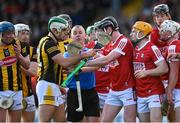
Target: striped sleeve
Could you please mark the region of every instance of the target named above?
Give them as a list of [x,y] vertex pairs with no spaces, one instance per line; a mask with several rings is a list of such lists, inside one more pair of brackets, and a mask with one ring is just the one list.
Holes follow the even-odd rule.
[[58,47],[53,40],[50,40],[46,42],[45,47],[45,51],[48,55],[49,57],[50,55],[50,59],[51,58],[56,55],[60,53],[60,49],[59,51]]
[[164,60],[164,58],[161,53],[159,49],[158,50],[157,46],[153,45],[151,48],[153,52],[152,57],[152,59],[154,62],[156,64],[163,60]]
[[124,50],[126,46],[128,41],[126,40],[128,39],[125,38],[121,39],[121,40],[117,46],[114,50],[115,51],[123,55],[125,55],[125,51]]

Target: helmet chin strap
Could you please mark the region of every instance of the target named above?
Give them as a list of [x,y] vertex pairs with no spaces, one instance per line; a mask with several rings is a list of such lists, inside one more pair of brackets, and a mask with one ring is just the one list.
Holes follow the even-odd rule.
[[14,46],[16,43],[14,39],[10,42],[8,43],[1,39],[1,42],[7,45],[13,44]]
[[58,43],[58,39],[52,31],[50,29],[50,32],[53,36]]
[[[169,36],[166,40],[160,39],[164,42],[166,42],[174,36],[178,34],[176,33],[179,33],[180,29],[178,29],[174,34]],[[177,37],[178,39],[178,36]]]

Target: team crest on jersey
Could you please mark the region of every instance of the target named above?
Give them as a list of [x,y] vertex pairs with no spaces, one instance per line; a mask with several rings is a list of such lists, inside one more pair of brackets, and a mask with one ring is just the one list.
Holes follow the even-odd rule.
[[7,49],[3,49],[3,50],[5,57],[11,56],[10,55],[10,53],[8,47]]
[[145,70],[145,64],[141,62],[133,62],[134,70],[135,71],[141,70]]

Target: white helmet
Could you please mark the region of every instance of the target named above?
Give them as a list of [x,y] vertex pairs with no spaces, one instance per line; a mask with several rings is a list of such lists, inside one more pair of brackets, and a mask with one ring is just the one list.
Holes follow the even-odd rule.
[[23,30],[29,31],[30,31],[30,30],[29,26],[25,24],[20,23],[15,25],[14,24],[15,30],[15,35],[17,36],[19,31],[25,31]]
[[170,20],[166,20],[161,24],[160,29],[160,34],[162,34],[169,31],[170,33],[171,31],[171,35],[167,36],[167,38],[170,38],[176,34],[180,31],[180,24],[174,21]]

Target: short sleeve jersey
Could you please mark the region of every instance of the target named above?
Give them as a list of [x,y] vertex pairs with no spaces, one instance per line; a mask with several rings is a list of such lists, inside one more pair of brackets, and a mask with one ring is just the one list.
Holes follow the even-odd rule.
[[38,72],[39,80],[45,80],[49,82],[58,84],[60,83],[61,71],[61,66],[60,66],[52,60],[52,56],[53,57],[58,54],[60,53],[60,51],[58,47],[58,44],[54,42],[52,38],[47,36],[41,39],[39,44],[38,47],[37,51],[38,55]]
[[[169,53],[180,53],[180,40],[174,40],[173,42],[170,43],[168,48],[168,55]],[[179,89],[180,88],[180,68],[179,67],[178,80],[176,85],[175,88],[178,88]],[[180,67],[180,66],[179,66]]]
[[[150,42],[148,41],[140,48],[136,47],[135,49],[133,61],[134,69],[135,72],[141,70],[147,70],[154,69],[156,68],[156,64],[164,60],[163,56],[161,54],[160,50],[154,45]],[[145,97],[150,96],[156,94],[160,94],[164,93],[164,89],[163,84],[159,76],[147,76],[147,77],[139,79],[136,78],[136,86],[137,96],[141,97]]]
[[124,36],[122,35],[120,35],[114,43],[113,46],[114,49],[110,52],[116,52],[120,54],[120,57],[119,57],[115,60],[110,63],[109,62],[111,76],[110,79],[111,83],[110,85],[112,90],[119,91],[126,90],[124,89],[130,88],[134,86],[133,65],[133,46],[130,40]]

